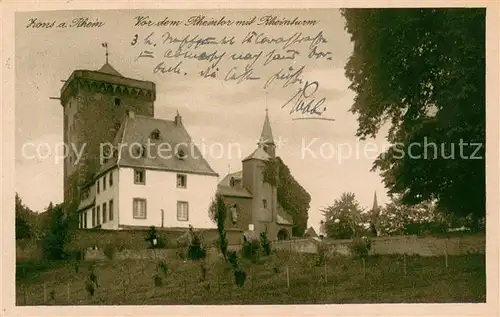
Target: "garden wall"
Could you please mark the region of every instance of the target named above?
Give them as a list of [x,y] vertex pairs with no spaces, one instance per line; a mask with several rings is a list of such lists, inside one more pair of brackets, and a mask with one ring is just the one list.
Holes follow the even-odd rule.
[[[396,254],[413,254],[423,256],[440,256],[445,254],[452,255],[461,255],[469,253],[481,254],[485,253],[485,234],[478,234],[476,235],[469,235],[449,237],[429,237],[407,236],[380,237],[372,238],[372,242],[371,253],[383,255]],[[311,239],[298,239],[300,240],[279,241],[272,244],[274,249],[289,250],[294,252],[307,253],[317,253],[318,249],[319,243],[324,243],[328,254],[333,255],[349,255],[350,251],[349,247],[351,243],[351,239],[341,240],[325,239],[321,242]]]

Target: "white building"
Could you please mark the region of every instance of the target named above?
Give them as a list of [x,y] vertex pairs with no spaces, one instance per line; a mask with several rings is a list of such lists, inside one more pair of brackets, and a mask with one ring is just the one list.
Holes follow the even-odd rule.
[[198,148],[192,143],[189,135],[182,122],[181,116],[177,114],[174,120],[164,120],[148,116],[139,115],[129,112],[123,120],[116,135],[112,146],[103,146],[102,164],[92,184],[83,190],[83,195],[79,208],[81,228],[93,228],[99,226],[104,229],[145,228],[150,226],[174,228],[188,228],[190,224],[197,229],[216,228],[209,217],[208,210],[217,189],[218,175],[202,156]]

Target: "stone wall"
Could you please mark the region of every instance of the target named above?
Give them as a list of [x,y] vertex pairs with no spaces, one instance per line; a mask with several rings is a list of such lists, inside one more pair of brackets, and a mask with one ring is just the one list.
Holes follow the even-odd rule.
[[[402,254],[426,256],[441,256],[446,254],[451,255],[463,255],[468,253],[485,254],[485,235],[483,234],[449,237],[429,237],[407,236],[382,237],[372,238],[372,242],[371,253],[381,255],[398,254]],[[288,250],[303,253],[318,253],[319,242],[313,239],[299,239],[295,240],[272,242],[273,249]],[[332,255],[350,255],[351,239],[341,240],[326,239],[321,242],[326,246],[327,254]]]

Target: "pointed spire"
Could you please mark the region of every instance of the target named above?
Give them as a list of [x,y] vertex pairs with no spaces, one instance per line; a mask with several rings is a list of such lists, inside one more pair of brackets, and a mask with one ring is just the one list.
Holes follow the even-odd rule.
[[374,211],[378,211],[379,209],[378,203],[377,200],[377,195],[375,190],[373,204],[372,210]]
[[274,144],[274,141],[272,131],[268,114],[268,110],[266,107],[266,114],[262,130],[260,139],[260,143],[263,144]]

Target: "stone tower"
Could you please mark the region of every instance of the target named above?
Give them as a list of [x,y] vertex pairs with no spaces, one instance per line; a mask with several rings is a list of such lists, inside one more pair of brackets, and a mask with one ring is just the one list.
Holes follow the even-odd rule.
[[[94,175],[98,170],[101,164],[100,160],[101,144],[112,142],[122,120],[129,110],[141,115],[154,116],[154,103],[156,96],[156,88],[154,82],[144,81],[124,77],[107,62],[98,71],[88,70],[74,70],[61,89],[60,101],[63,108],[64,121],[63,126],[63,140],[70,150],[64,162],[64,201],[68,202],[71,198],[78,197],[79,191],[76,183],[80,186],[90,184]],[[83,154],[79,160],[73,148],[79,152],[83,149]]]
[[271,230],[276,219],[278,201],[277,200],[276,190],[269,184],[265,182],[263,173],[266,167],[266,161],[275,158],[275,146],[271,127],[267,111],[266,109],[266,114],[260,138],[258,144],[257,149],[242,161],[243,169],[242,178],[243,186],[249,190],[253,194],[252,209],[252,221],[255,226],[255,231],[259,232]]

